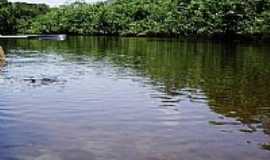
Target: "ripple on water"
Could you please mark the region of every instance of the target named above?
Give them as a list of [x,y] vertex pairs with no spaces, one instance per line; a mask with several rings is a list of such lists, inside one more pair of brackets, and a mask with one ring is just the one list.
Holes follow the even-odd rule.
[[[232,76],[225,75],[219,76],[222,72],[223,58],[216,60],[219,54],[215,52],[213,60],[198,54],[181,54],[182,49],[176,48],[177,54],[158,52],[162,48],[137,51],[137,47],[127,51],[116,47],[112,52],[111,47],[100,50],[94,44],[86,42],[80,47],[58,45],[61,50],[53,49],[54,43],[47,44],[42,46],[44,51],[27,51],[23,49],[10,51],[7,58],[8,62],[0,73],[0,159],[27,159],[36,160],[52,159],[56,160],[91,159],[103,160],[110,159],[191,159],[240,159],[244,157],[261,160],[270,155],[260,148],[268,149],[269,118],[256,115],[267,115],[268,109],[267,95],[263,97],[265,105],[259,109],[253,108],[224,105],[221,109],[217,104],[231,102],[238,93],[242,96],[251,97],[249,91],[250,87],[241,86],[239,90],[245,94],[238,92],[234,93],[232,87],[228,87],[232,81],[237,85]],[[233,103],[249,101],[239,96]],[[233,74],[232,68],[228,67],[225,74]],[[228,80],[228,84],[216,84],[219,77],[223,83]],[[209,79],[201,80],[204,73]],[[247,117],[257,121],[245,121]],[[208,63],[215,66],[208,69]],[[97,43],[105,46],[108,42]],[[259,83],[266,82],[261,78]],[[242,68],[242,64],[236,70]],[[51,46],[47,49],[43,47]],[[228,91],[229,95],[225,95]]]

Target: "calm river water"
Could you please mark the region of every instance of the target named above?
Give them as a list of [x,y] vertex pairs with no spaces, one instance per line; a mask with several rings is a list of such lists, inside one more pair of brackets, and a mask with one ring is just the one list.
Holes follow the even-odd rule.
[[151,39],[88,37],[70,37],[65,41],[49,41],[27,40],[0,41],[7,54],[7,64],[1,68],[0,75],[0,160],[7,160],[241,160],[268,160],[270,155],[270,47],[266,44],[249,45],[245,44],[232,45],[206,42],[193,42],[165,39]]

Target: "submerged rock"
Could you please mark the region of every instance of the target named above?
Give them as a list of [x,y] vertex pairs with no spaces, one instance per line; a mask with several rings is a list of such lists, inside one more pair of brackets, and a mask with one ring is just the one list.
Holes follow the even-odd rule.
[[262,126],[264,130],[264,131],[266,134],[270,134],[270,118],[266,117],[264,118],[263,118],[262,122]]
[[27,82],[32,83],[30,84],[41,85],[47,85],[55,83],[60,82],[57,78],[25,78],[24,81]]
[[233,122],[219,121],[209,121],[209,124],[220,126],[218,125],[241,125],[241,123],[239,122]]
[[268,150],[270,151],[270,144],[263,144],[262,147],[263,149]]

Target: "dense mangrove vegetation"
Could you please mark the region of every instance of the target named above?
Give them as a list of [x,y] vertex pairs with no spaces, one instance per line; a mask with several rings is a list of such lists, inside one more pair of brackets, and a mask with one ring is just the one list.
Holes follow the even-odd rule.
[[30,26],[31,19],[39,15],[47,13],[49,11],[49,7],[47,5],[43,4],[31,4],[18,2],[16,3],[10,3],[6,0],[0,0],[0,34],[14,34],[20,32],[22,28],[26,28]]
[[[114,0],[100,3],[90,4],[80,2],[76,2],[68,5],[64,5],[56,8],[52,8],[44,15],[34,17],[37,15],[43,13],[47,10],[46,6],[42,5],[32,7],[30,4],[28,8],[18,6],[15,10],[18,12],[9,11],[14,9],[14,5],[6,4],[10,8],[3,10],[1,6],[1,17],[9,17],[7,22],[1,20],[1,23],[8,23],[9,25],[2,25],[1,31],[6,31],[2,27],[10,28],[10,24],[17,27],[10,29],[13,31],[19,31],[25,33],[59,33],[87,35],[100,34],[130,36],[149,36],[166,35],[170,36],[175,35],[198,35],[202,36],[223,35],[259,35],[263,37],[269,34],[270,28],[270,0],[222,0],[218,1],[212,0]],[[34,18],[29,21],[25,21],[29,16]],[[7,16],[2,14],[12,14]],[[13,20],[15,16],[18,20]]]

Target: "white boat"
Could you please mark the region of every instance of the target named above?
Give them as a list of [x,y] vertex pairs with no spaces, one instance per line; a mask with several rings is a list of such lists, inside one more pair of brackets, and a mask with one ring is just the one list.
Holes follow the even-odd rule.
[[47,40],[56,40],[60,41],[65,40],[67,36],[64,34],[53,34],[55,35],[50,34],[48,35],[0,35],[0,39],[32,39]]
[[41,40],[56,40],[61,41],[65,40],[67,36],[64,34],[60,34],[58,35],[39,35],[38,39]]

